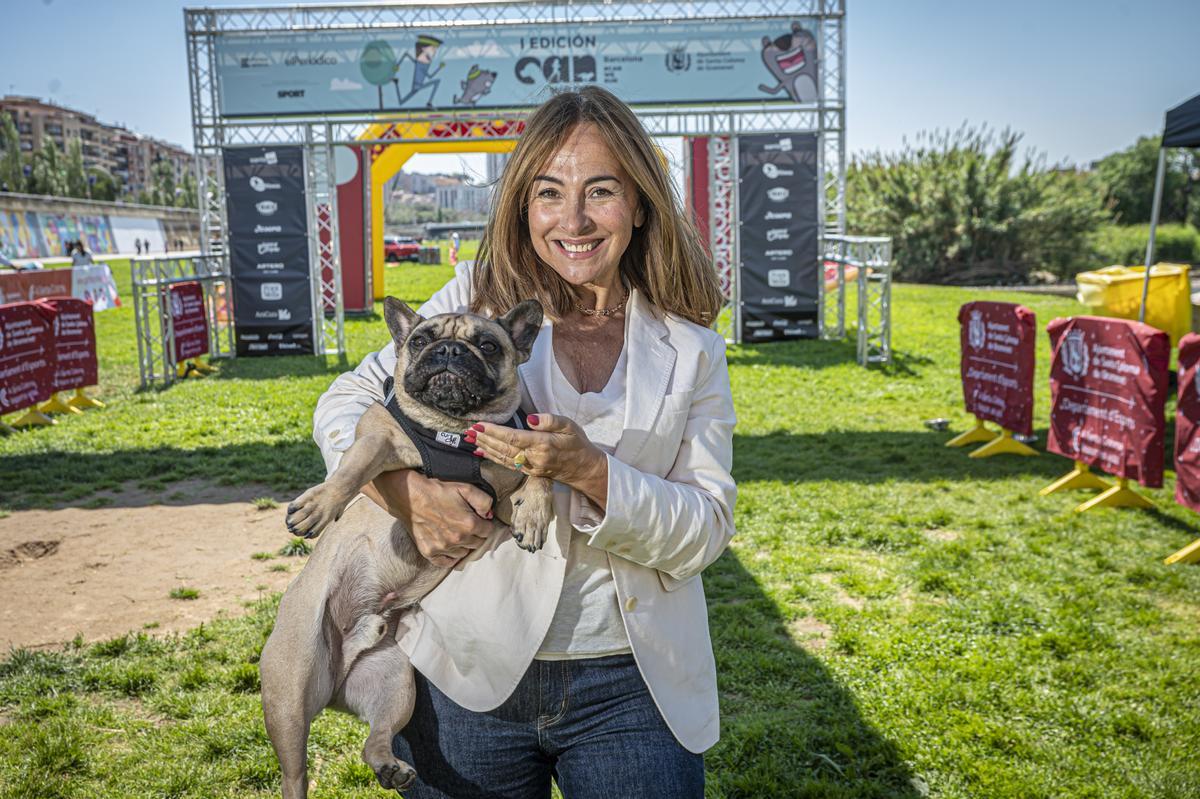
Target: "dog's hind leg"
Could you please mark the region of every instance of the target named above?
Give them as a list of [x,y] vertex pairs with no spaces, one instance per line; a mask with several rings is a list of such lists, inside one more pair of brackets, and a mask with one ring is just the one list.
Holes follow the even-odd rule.
[[363,760],[372,768],[382,788],[400,790],[410,785],[417,775],[413,766],[395,757],[392,750],[392,740],[411,718],[415,702],[415,686],[413,669],[408,659],[392,639],[381,647],[362,655],[352,667],[343,686],[343,701],[345,706],[370,725],[370,731],[363,750]]

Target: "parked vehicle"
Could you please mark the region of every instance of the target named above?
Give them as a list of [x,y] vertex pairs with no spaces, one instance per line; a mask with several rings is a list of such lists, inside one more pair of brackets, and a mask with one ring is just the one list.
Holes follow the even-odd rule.
[[385,261],[395,263],[402,261],[418,262],[420,242],[414,238],[392,235],[384,235]]

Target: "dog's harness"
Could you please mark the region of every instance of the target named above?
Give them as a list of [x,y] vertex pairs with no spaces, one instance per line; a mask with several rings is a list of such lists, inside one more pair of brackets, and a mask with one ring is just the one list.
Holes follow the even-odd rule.
[[[409,437],[421,456],[423,474],[428,477],[450,482],[459,482],[474,485],[489,494],[495,502],[497,498],[494,488],[483,478],[481,471],[482,459],[473,454],[477,445],[466,442],[460,432],[436,431],[418,424],[403,413],[398,404],[394,388],[394,378],[388,377],[384,384],[385,394],[384,406],[399,425]],[[516,429],[528,429],[527,415],[518,409],[517,413],[503,425]]]

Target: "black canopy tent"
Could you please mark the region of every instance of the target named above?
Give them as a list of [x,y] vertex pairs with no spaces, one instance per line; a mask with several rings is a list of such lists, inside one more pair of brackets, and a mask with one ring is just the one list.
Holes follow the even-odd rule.
[[1165,152],[1167,147],[1200,147],[1200,94],[1166,112],[1162,141],[1158,159],[1148,243],[1146,252],[1144,282],[1138,321],[1144,321],[1151,268],[1154,252],[1156,229],[1159,218],[1165,171]]

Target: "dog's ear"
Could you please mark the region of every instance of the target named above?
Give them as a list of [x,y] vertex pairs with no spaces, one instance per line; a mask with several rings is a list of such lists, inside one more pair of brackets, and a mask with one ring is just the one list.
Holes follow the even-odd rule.
[[420,316],[401,300],[389,296],[384,299],[384,318],[390,332],[397,345],[403,344],[413,327],[421,320]]
[[543,318],[543,309],[539,301],[530,299],[522,302],[513,307],[508,313],[496,320],[509,334],[518,353],[518,362],[523,363],[529,358],[533,344],[540,330]]

